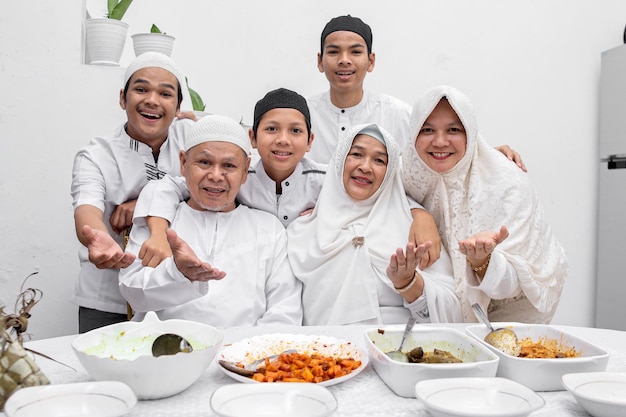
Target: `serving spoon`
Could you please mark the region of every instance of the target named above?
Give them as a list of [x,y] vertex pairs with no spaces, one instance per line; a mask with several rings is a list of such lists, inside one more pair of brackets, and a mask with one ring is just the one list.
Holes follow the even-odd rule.
[[408,363],[409,361],[407,355],[404,353],[402,351],[403,346],[409,334],[412,330],[416,321],[416,317],[411,316],[408,320],[405,327],[401,342],[397,350],[391,351],[386,353],[391,359],[396,361]]
[[509,355],[517,357],[521,351],[521,346],[518,338],[516,334],[512,329],[504,328],[495,329],[488,319],[486,314],[479,304],[475,303],[472,307],[475,313],[482,323],[486,325],[491,331],[485,336],[484,341],[503,352]]
[[186,339],[179,335],[171,333],[166,333],[158,336],[154,341],[152,345],[152,356],[157,357],[167,355],[174,355],[181,352],[188,353],[193,351],[192,347]]
[[286,354],[297,353],[297,349],[287,349],[281,353],[272,355],[266,358],[262,358],[258,359],[253,362],[242,367],[234,362],[223,360],[218,360],[218,362],[221,366],[227,370],[245,377],[252,377],[257,371],[258,366],[264,363],[267,358],[270,362],[276,359],[282,354]]

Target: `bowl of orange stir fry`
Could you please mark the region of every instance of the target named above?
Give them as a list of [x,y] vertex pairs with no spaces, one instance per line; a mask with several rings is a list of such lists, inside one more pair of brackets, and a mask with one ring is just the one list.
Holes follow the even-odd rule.
[[367,354],[363,352],[352,342],[328,336],[283,334],[268,334],[245,339],[227,346],[215,357],[217,362],[228,362],[242,368],[254,364],[255,372],[248,376],[243,376],[220,365],[220,369],[229,376],[238,381],[247,383],[266,382],[306,382],[329,386],[351,379],[360,373],[366,366],[368,362]]
[[519,356],[515,357],[498,350],[484,341],[484,337],[489,330],[483,325],[472,325],[465,328],[468,334],[482,343],[499,356],[500,360],[498,367],[497,376],[508,378],[520,383],[535,391],[554,391],[563,390],[561,379],[563,374],[575,372],[589,372],[604,371],[608,364],[608,352],[595,345],[573,335],[549,325],[517,323],[496,323],[497,327],[510,327],[517,335],[521,343],[521,352]]

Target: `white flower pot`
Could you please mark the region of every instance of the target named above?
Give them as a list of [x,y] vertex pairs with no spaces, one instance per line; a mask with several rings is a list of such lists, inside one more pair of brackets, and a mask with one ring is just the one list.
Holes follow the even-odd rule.
[[115,19],[101,18],[95,18],[85,20],[85,34],[87,63],[102,65],[118,65],[125,45],[128,28],[128,24]]
[[130,36],[132,37],[136,57],[145,52],[159,52],[171,57],[171,55],[175,38],[173,36],[161,33],[141,33]]

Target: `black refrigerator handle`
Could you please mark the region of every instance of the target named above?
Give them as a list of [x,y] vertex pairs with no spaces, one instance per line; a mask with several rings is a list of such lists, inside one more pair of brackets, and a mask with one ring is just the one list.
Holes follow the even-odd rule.
[[618,155],[609,155],[608,157],[604,158],[601,159],[601,162],[607,162],[607,168],[610,169],[621,169],[626,168],[626,154],[622,154]]

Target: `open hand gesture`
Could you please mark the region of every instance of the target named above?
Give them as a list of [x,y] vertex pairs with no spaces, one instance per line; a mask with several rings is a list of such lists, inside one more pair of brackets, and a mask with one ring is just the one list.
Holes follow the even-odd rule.
[[89,259],[97,268],[102,269],[124,268],[129,266],[135,259],[134,255],[123,251],[121,247],[109,234],[97,229],[92,228],[88,225],[84,225],[82,231],[84,236],[87,241],[87,247],[89,255]]
[[173,229],[167,229],[166,233],[168,242],[172,251],[174,261],[179,271],[191,281],[201,281],[218,280],[224,278],[226,273],[215,268],[209,264],[200,260],[188,244],[181,238],[177,234]]

